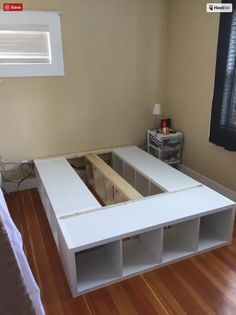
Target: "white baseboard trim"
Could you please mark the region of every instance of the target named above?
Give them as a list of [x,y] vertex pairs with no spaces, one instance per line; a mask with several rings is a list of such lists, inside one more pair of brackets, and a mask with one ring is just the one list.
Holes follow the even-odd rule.
[[[25,179],[19,186],[18,192],[19,191],[25,190],[29,189],[32,189],[37,187],[36,184],[36,179],[34,176],[33,178]],[[6,193],[10,193],[18,191],[17,190],[17,183],[7,182],[3,182],[2,185],[2,187]]]
[[181,165],[179,169],[180,170],[187,175],[193,178],[203,184],[211,188],[220,193],[226,197],[236,202],[236,192],[232,190],[231,190],[207,177],[202,175],[199,173],[183,165]]

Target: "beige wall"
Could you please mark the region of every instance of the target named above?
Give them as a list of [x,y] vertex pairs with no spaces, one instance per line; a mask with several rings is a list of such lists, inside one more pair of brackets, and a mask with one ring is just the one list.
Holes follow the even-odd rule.
[[218,14],[207,14],[205,10],[207,1],[199,0],[195,1],[183,0],[171,0],[168,19],[169,23],[168,46],[168,67],[166,85],[166,94],[165,107],[166,115],[173,119],[174,127],[178,129],[183,130],[185,138],[183,156],[183,164],[216,181],[236,191],[236,153],[229,152],[220,147],[213,144],[208,141],[208,135],[214,83],[216,50],[218,33]]
[[172,118],[175,128],[183,130],[185,137],[183,156],[183,163],[193,169],[232,189],[236,190],[236,155],[208,142],[208,133],[214,78],[218,25],[218,15],[205,13],[205,5],[207,1],[177,0],[58,0],[52,1],[39,0],[24,4],[26,10],[63,10],[61,17],[63,38],[65,69],[66,77],[30,78],[3,78],[0,84],[0,108],[1,112],[0,129],[0,154],[7,161],[30,159],[35,157],[59,154],[140,142],[145,138],[146,129],[153,127],[155,121],[151,115],[152,105],[157,101],[163,103],[164,115]]
[[26,159],[43,156],[59,154],[133,143],[139,143],[146,135],[146,129],[154,124],[154,120],[151,114],[152,106],[156,101],[163,101],[163,81],[166,33],[166,0],[57,0],[51,1],[41,0],[25,2],[25,10],[62,10],[61,19],[63,38],[65,70],[65,77],[11,78],[3,78],[0,84],[0,108],[1,112],[0,129],[1,138],[0,143],[0,154],[7,161]]

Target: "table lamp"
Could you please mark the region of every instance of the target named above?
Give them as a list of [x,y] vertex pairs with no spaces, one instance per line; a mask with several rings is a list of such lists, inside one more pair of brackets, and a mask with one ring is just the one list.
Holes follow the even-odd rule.
[[154,105],[152,113],[154,115],[160,115],[161,113],[161,104],[154,104]]
[[156,115],[161,115],[161,104],[157,103],[156,105],[155,103],[153,109],[152,114],[158,116]]

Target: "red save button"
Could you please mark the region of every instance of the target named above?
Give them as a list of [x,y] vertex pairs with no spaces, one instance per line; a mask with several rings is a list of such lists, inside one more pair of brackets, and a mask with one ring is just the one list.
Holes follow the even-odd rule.
[[23,3],[4,3],[3,6],[3,10],[6,11],[23,11]]

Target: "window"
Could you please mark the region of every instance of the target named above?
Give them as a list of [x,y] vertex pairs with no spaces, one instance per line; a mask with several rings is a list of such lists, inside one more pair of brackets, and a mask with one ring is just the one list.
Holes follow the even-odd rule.
[[222,13],[220,19],[217,54],[216,68],[214,92],[211,118],[210,141],[218,145],[222,146],[226,149],[232,151],[236,151],[236,0],[230,1],[221,1],[224,2],[232,2],[233,6],[233,13]]
[[64,75],[64,70],[61,38],[60,19],[59,14],[55,12],[39,12],[30,11],[26,12],[0,12],[0,77],[33,76],[49,76]]
[[[1,38],[0,47],[0,64],[27,64],[34,63],[38,64],[42,63],[51,64],[50,39],[48,30],[43,31],[35,30],[37,31],[28,30],[24,29],[19,31],[19,27],[12,27],[11,31],[7,25],[5,31],[2,27],[0,31],[0,40]],[[17,31],[13,29],[18,29]]]

